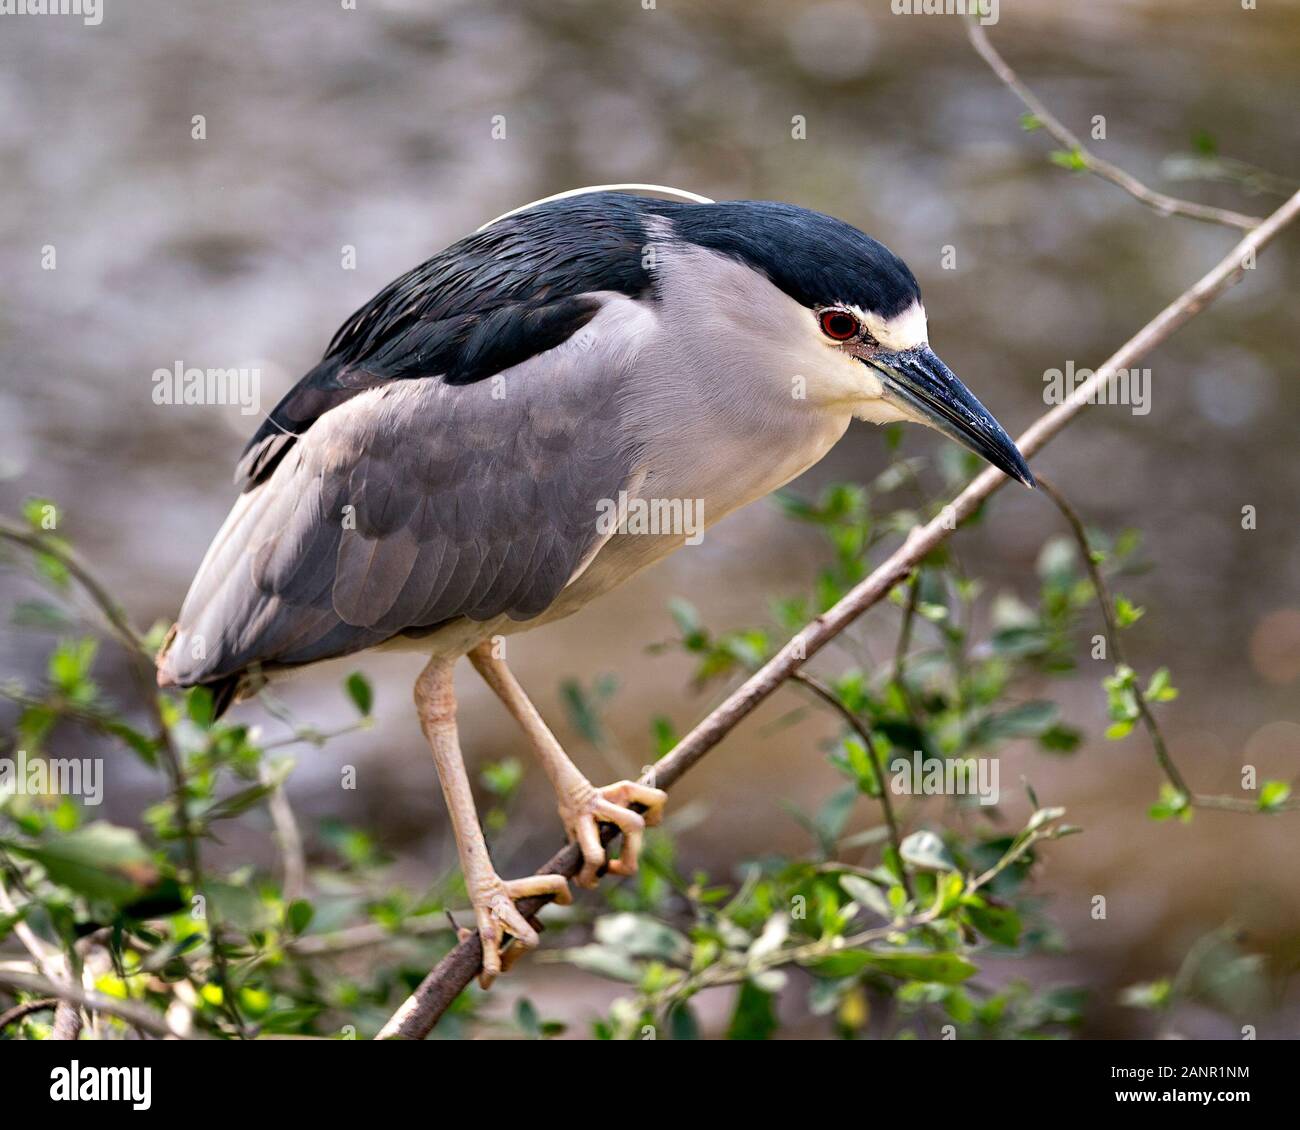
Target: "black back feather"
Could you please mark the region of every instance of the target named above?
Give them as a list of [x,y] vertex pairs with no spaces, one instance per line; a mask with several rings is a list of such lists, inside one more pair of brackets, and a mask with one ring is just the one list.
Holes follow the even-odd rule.
[[742,260],[805,306],[847,301],[890,318],[919,298],[918,284],[905,264],[884,246],[840,220],[788,204],[759,201],[687,204],[619,193],[593,193],[536,206],[459,241],[388,285],[343,323],[320,361],[281,401],[247,444],[235,480],[246,491],[266,479],[300,434],[325,413],[364,390],[394,381],[441,375],[447,384],[463,385],[483,380],[564,342],[592,318],[598,305],[584,296],[602,290],[637,297],[651,293],[652,279],[646,267],[647,218],[665,216],[683,240]]

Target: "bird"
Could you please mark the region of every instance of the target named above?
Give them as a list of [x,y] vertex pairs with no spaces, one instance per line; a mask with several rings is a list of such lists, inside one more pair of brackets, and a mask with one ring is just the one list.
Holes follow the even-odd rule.
[[[661,820],[667,795],[647,783],[627,780],[597,788],[570,759],[504,661],[506,639],[570,615],[691,540],[669,522],[643,530],[624,519],[636,504],[697,503],[704,529],[789,482],[823,458],[854,421],[919,423],[938,430],[1028,487],[1035,479],[1008,433],[932,350],[919,285],[902,258],[845,221],[797,205],[770,201],[713,201],[688,193],[602,188],[567,192],[505,214],[394,280],[344,322],[315,366],[290,389],[250,439],[236,468],[237,500],[204,557],[156,661],[160,687],[209,687],[216,714],[291,669],[371,649],[417,650],[427,659],[414,685],[415,710],[437,768],[483,952],[482,979],[486,985],[540,940],[514,901],[532,895],[572,898],[560,874],[503,879],[490,858],[460,746],[452,668],[465,656],[521,727],[553,787],[563,831],[582,849],[578,885],[593,886],[601,873],[634,874],[646,827]],[[602,822],[623,832],[620,853],[611,859],[600,841]]]

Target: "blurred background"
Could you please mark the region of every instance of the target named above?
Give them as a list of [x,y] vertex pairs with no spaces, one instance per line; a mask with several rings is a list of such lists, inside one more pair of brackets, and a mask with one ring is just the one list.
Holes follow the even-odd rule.
[[[888,0],[528,3],[361,0],[354,11],[338,3],[107,1],[101,27],[70,17],[3,17],[0,40],[0,510],[13,515],[30,495],[59,501],[70,538],[142,626],[174,616],[197,563],[233,500],[232,465],[257,420],[232,407],[155,405],[152,375],[158,367],[258,367],[265,410],[316,360],[339,322],[392,278],[506,209],[565,188],[625,180],[672,184],[714,197],[787,199],[849,220],[902,254],[923,284],[934,346],[1014,434],[1042,412],[1045,370],[1094,366],[1233,245],[1230,230],[1155,214],[1105,182],[1051,165],[1049,138],[1019,128],[1020,105],[971,50],[957,18],[892,15]],[[1126,641],[1139,671],[1169,664],[1182,697],[1160,709],[1175,755],[1200,791],[1238,793],[1242,764],[1292,782],[1300,765],[1300,555],[1295,234],[1287,233],[1238,287],[1151,356],[1151,412],[1096,406],[1035,461],[1100,529],[1139,528],[1152,571],[1122,586],[1148,612]],[[1152,1018],[1118,1004],[1124,985],[1174,972],[1198,938],[1233,921],[1277,969],[1300,961],[1298,820],[1200,812],[1189,826],[1146,819],[1161,780],[1144,737],[1104,743],[1103,667],[1084,658],[1077,677],[1047,689],[1089,739],[1068,758],[1012,746],[1001,763],[1010,823],[1024,818],[1021,777],[1087,831],[1050,849],[1036,881],[1067,948],[1028,970],[1033,979],[1088,988],[1088,1037],[1150,1037]],[[1049,106],[1084,137],[1095,114],[1107,121],[1096,151],[1158,188],[1263,216],[1281,201],[1231,184],[1177,182],[1189,154],[1210,150],[1295,179],[1300,5],[1273,0],[1252,12],[1234,0],[1004,2],[991,39]],[[651,719],[666,715],[682,733],[721,696],[690,691],[690,663],[646,646],[674,634],[667,601],[684,596],[718,629],[763,621],[769,596],[806,592],[825,549],[766,502],[731,517],[706,538],[573,619],[511,643],[514,669],[592,778],[614,779],[649,761]],[[338,681],[360,665],[376,684],[376,729],[299,754],[288,792],[307,831],[327,816],[367,828],[410,883],[455,861],[441,798],[409,701],[418,655],[317,667],[280,692],[296,713],[326,730],[351,719]],[[829,715],[773,725],[802,700],[781,693],[683,782],[670,807],[696,815],[680,832],[680,861],[727,878],[745,858],[806,843],[784,802],[814,806],[838,785],[819,745],[836,727]],[[999,496],[987,523],[960,538],[966,570],[986,582],[985,596],[1035,592],[1035,556],[1060,519],[1042,497],[1018,489]],[[578,1022],[616,990],[530,961],[503,987]],[[499,853],[504,873],[533,868],[557,842],[546,781],[530,766],[524,805]],[[478,683],[463,678],[463,742],[471,759],[528,758],[518,733]],[[879,430],[857,424],[833,454],[790,489],[809,496],[831,481],[869,481],[890,459]],[[603,750],[574,733],[560,698],[563,681],[610,685]],[[131,824],[157,781],[114,752],[104,816]],[[3,676],[40,680],[50,639],[5,630],[0,652]],[[1260,1022],[1261,1037],[1300,1033],[1300,989],[1293,987]],[[1193,1008],[1180,1025],[1191,1036],[1236,1036],[1237,1023]],[[886,655],[897,614],[882,607],[860,629]],[[97,672],[126,699],[132,689],[106,645]],[[264,862],[262,841],[222,845],[226,859]],[[904,454],[935,453],[943,440],[909,430]],[[255,703],[238,708],[274,736],[284,729]],[[22,597],[27,582],[6,571],[7,605]],[[358,766],[358,789],[339,788],[342,765]],[[65,727],[64,755],[91,740]],[[1090,917],[1094,895],[1108,899],[1105,921]],[[1242,529],[1242,507],[1256,508],[1257,529]]]

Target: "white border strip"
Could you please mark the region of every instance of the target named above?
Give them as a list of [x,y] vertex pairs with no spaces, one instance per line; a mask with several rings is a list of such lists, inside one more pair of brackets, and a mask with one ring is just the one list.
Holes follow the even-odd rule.
[[480,227],[476,232],[481,232],[506,218],[544,204],[589,193],[612,191],[629,192],[654,192],[694,203],[709,204],[716,202],[710,198],[674,187],[651,184],[633,183],[621,183],[585,187],[569,190],[539,199],[513,209],[502,214]]

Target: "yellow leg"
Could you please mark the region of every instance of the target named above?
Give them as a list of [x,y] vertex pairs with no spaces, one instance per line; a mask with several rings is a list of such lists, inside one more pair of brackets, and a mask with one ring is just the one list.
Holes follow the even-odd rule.
[[[576,840],[583,854],[584,866],[576,881],[583,886],[595,886],[602,865],[617,875],[635,874],[645,827],[659,823],[667,796],[663,791],[637,782],[626,780],[596,789],[566,754],[503,660],[494,655],[490,643],[481,644],[469,654],[475,668],[520,724],[550,780],[556,795],[561,821],[571,841]],[[619,826],[625,841],[619,859],[607,860],[597,825],[603,821]],[[647,810],[644,816],[631,809],[630,804],[642,804]]]
[[514,899],[544,894],[551,895],[564,904],[572,900],[564,877],[557,875],[537,875],[509,881],[502,880],[493,867],[477,815],[467,772],[460,750],[456,725],[452,660],[434,659],[426,667],[415,684],[415,701],[421,725],[432,751],[448,808],[469,898],[473,907],[483,948],[483,968],[481,980],[485,988],[503,971],[502,950],[507,931],[516,941],[512,948],[533,948],[540,942],[536,932],[514,905]]

